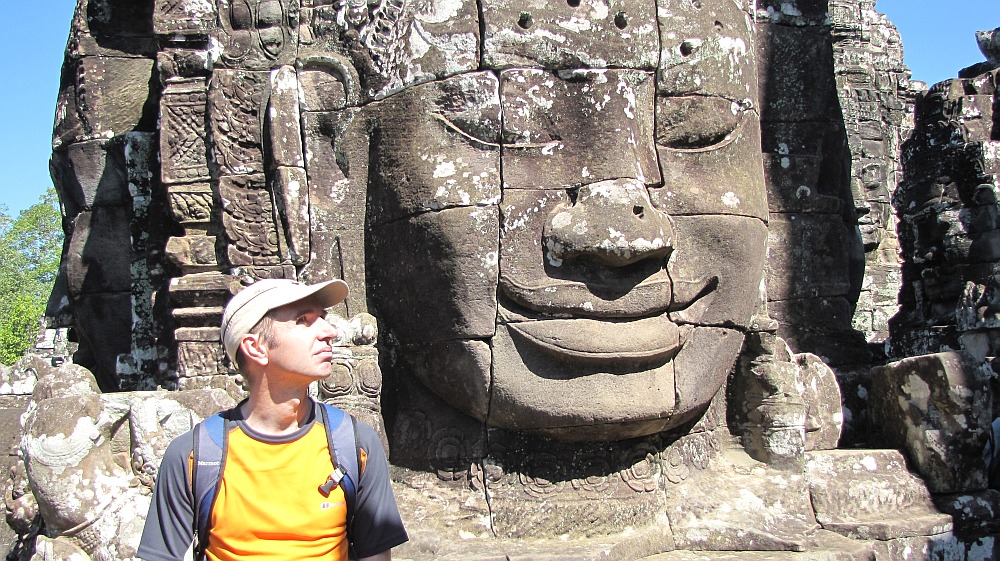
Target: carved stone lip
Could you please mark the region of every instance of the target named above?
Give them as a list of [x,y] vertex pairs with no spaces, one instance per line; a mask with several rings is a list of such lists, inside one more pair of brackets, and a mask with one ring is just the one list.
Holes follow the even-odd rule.
[[621,287],[606,287],[575,281],[546,278],[535,282],[518,280],[504,274],[500,275],[499,284],[500,292],[513,303],[530,311],[559,316],[605,318],[642,318],[665,312],[670,308],[672,288],[670,279],[664,272],[660,272],[633,286]]
[[633,363],[663,363],[673,358],[682,346],[679,327],[664,315],[626,320],[604,320],[581,318],[506,322],[511,333],[540,351],[558,358],[577,362],[626,364]]

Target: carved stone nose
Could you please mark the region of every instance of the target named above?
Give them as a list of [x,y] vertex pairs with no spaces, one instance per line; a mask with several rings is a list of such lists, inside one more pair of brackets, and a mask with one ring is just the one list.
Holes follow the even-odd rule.
[[623,266],[653,258],[666,259],[672,250],[673,231],[669,216],[654,208],[644,185],[633,179],[618,179],[594,183],[580,188],[575,201],[561,204],[550,213],[543,230],[543,241],[549,265],[559,266],[564,262],[586,257],[611,266]]

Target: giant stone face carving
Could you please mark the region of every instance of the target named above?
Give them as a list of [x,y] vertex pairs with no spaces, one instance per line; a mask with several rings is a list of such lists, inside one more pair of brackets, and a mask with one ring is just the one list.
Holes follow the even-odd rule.
[[505,3],[484,11],[483,68],[408,88],[366,106],[350,120],[362,121],[371,132],[367,155],[369,296],[405,369],[449,405],[491,427],[537,432],[565,440],[614,440],[650,434],[682,424],[704,409],[725,380],[757,302],[764,256],[766,207],[761,166],[750,16],[738,2],[644,2]]
[[[570,441],[610,441],[650,435],[682,425],[703,411],[725,381],[760,298],[767,216],[761,157],[751,2],[740,0],[566,0],[444,1],[157,0],[153,12],[160,118],[159,149],[129,152],[160,168],[156,189],[177,227],[165,242],[165,264],[155,252],[134,261],[169,277],[169,312],[175,327],[157,339],[176,348],[175,380],[157,378],[156,385],[194,387],[204,378],[230,372],[217,349],[217,313],[237,278],[295,277],[309,282],[339,275],[352,285],[352,297],[335,311],[347,317],[370,311],[378,320],[393,431],[413,425],[436,448],[430,435],[456,425],[527,432]],[[90,106],[79,99],[67,114],[85,114]],[[475,444],[467,442],[458,457],[476,456]],[[133,80],[150,88],[148,75]]]

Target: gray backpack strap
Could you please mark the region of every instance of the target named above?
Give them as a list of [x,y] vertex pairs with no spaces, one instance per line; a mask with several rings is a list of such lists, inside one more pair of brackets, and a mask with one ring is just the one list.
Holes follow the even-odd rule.
[[328,446],[334,468],[334,472],[323,487],[324,492],[328,493],[339,484],[343,489],[347,505],[347,522],[349,530],[352,522],[358,487],[361,474],[359,454],[357,448],[355,421],[352,416],[332,405],[322,403],[321,412],[327,433]]
[[221,413],[212,416],[197,424],[193,432],[193,456],[191,480],[195,526],[194,531],[196,540],[195,559],[202,559],[207,546],[211,513],[222,478],[228,442],[229,422]]

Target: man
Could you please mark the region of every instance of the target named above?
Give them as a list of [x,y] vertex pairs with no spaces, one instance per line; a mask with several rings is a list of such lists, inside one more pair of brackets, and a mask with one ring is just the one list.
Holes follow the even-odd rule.
[[[326,309],[346,299],[348,287],[341,279],[307,286],[290,280],[259,280],[233,297],[223,312],[221,335],[227,354],[246,379],[250,397],[225,414],[228,438],[220,483],[211,511],[208,537],[202,545],[206,560],[270,559],[347,559],[349,546],[360,560],[390,560],[392,548],[408,540],[389,484],[387,460],[375,431],[359,421],[356,432],[361,471],[352,512],[348,513],[344,484],[331,488],[327,482],[333,469],[321,407],[307,395],[309,383],[328,377],[337,330],[325,319]],[[170,444],[161,465],[137,556],[148,561],[179,561],[191,553],[195,525],[191,481],[193,433],[188,431]]]

